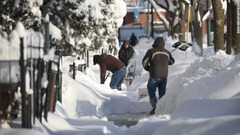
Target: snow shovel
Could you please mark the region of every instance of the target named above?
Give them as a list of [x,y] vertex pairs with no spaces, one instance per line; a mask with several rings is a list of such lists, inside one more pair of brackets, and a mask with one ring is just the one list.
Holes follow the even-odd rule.
[[179,41],[177,42],[172,45],[172,47],[176,48],[172,50],[171,53],[178,49],[182,51],[186,51],[188,48],[193,46],[193,44],[192,43],[188,43],[185,41]]
[[110,74],[110,71],[105,78],[104,81],[105,82]]

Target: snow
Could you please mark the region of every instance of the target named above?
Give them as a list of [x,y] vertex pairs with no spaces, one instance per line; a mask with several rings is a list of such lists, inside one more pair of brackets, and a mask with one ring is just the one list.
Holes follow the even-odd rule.
[[[25,29],[22,23],[18,21],[15,28],[8,36],[4,37],[0,36],[0,62],[1,60],[0,69],[0,82],[3,83],[10,83],[8,82],[14,83],[19,82],[20,78],[20,68],[19,64],[20,54],[20,39],[23,38],[24,55],[24,59],[30,58],[36,58],[43,57],[43,49],[42,49],[44,44],[43,39],[44,41],[42,33],[38,32],[36,32],[32,29]],[[47,58],[51,56],[53,57],[55,55],[45,55]]]
[[[204,47],[204,57],[197,57],[193,49],[183,52],[178,50],[171,53],[177,62],[169,68],[169,75],[166,95],[157,103],[156,115],[149,116],[148,113],[151,109],[148,97],[139,99],[139,92],[146,91],[147,80],[149,76],[147,72],[142,69],[141,61],[145,53],[151,46],[153,42],[145,39],[140,41],[138,45],[134,47],[136,54],[132,62],[136,62],[136,77],[131,85],[123,85],[123,91],[114,90],[109,88],[110,77],[107,79],[105,84],[99,84],[99,65],[93,65],[90,60],[90,66],[83,72],[77,71],[76,80],[72,79],[72,73],[69,72],[69,61],[74,59],[67,57],[63,57],[61,65],[61,71],[63,72],[62,81],[62,103],[57,102],[55,112],[49,112],[47,121],[43,118],[42,124],[36,119],[31,130],[11,127],[6,123],[1,123],[0,135],[39,135],[83,135],[156,135],[162,134],[173,135],[180,135],[191,134],[195,135],[216,134],[220,135],[233,134],[240,134],[240,111],[239,107],[240,99],[240,90],[239,86],[240,76],[240,56],[227,55],[224,51],[220,51],[214,54],[212,47]],[[12,32],[10,41],[5,37],[1,37],[0,60],[5,60],[10,58],[9,53],[10,50],[8,46],[19,41],[15,40],[17,36],[26,32],[20,22],[17,32]],[[109,121],[110,118],[114,119],[119,118],[131,121],[138,120],[137,124],[130,127],[115,125],[114,121]],[[170,52],[173,48],[170,46],[177,41],[165,36],[166,42],[166,47]],[[5,76],[9,76],[7,70],[1,70],[1,81],[11,80]],[[39,32],[32,36],[39,36],[40,40],[34,40],[33,44],[42,46],[44,42],[41,42],[42,36]],[[55,32],[51,34],[57,38],[61,38],[60,33],[56,28],[51,26]],[[122,24],[121,16],[125,14],[118,12],[127,10],[119,9],[115,16],[119,15],[119,26]],[[45,56],[45,60],[52,59],[54,50],[51,50],[49,55]],[[11,57],[19,56],[21,54],[13,52]],[[22,120],[19,118],[12,123],[18,123]],[[125,2],[116,2],[123,6]],[[43,0],[37,0],[41,4]],[[94,54],[90,54],[91,60]],[[33,33],[30,29],[28,33]],[[50,20],[47,16],[46,21]]]
[[60,35],[62,35],[60,30],[55,26],[51,23],[49,25],[49,33],[52,37],[53,38],[60,40],[62,39],[62,36]]
[[[156,115],[149,116],[148,113],[151,109],[148,97],[145,97],[139,100],[138,91],[141,89],[146,90],[146,86],[148,78],[148,74],[141,66],[141,60],[146,51],[150,48],[153,41],[144,39],[140,41],[138,45],[134,47],[136,54],[135,59],[137,66],[136,72],[137,76],[131,85],[123,84],[124,91],[119,91],[115,89],[110,89],[109,84],[110,78],[109,76],[105,84],[99,84],[99,69],[98,65],[93,65],[90,61],[90,67],[84,72],[77,71],[76,80],[72,79],[72,74],[68,72],[69,67],[68,62],[69,58],[64,57],[62,66],[63,76],[62,95],[63,93],[62,103],[58,102],[54,113],[48,113],[48,121],[38,122],[32,127],[34,127],[29,134],[43,134],[56,135],[62,134],[67,135],[77,134],[96,135],[144,135],[148,134],[150,135],[169,134],[173,135],[190,134],[198,135],[209,134],[240,134],[239,126],[240,122],[240,110],[238,107],[240,100],[240,91],[239,87],[240,75],[239,67],[240,67],[239,56],[228,55],[222,51],[213,54],[212,48],[204,48],[204,57],[197,57],[192,48],[185,52],[178,50],[171,53],[177,62],[169,68],[169,75],[166,95],[158,102],[157,106]],[[113,119],[116,117],[129,120],[139,119],[138,123],[130,127],[124,126],[116,126],[113,121],[108,121],[108,117]],[[173,48],[170,46],[177,41],[166,37],[166,48],[171,51]],[[19,129],[5,127],[0,133],[9,134]],[[22,134],[19,130],[16,134]]]

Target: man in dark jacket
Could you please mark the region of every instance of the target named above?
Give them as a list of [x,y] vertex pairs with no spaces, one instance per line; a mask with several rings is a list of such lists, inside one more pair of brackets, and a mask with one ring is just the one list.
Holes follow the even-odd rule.
[[110,55],[104,53],[100,55],[94,55],[93,60],[94,65],[97,64],[99,64],[100,68],[100,83],[103,84],[104,84],[105,80],[106,70],[111,71],[113,73],[112,76],[110,83],[110,87],[113,89],[115,89],[122,90],[121,85],[124,79],[126,73],[126,69],[125,65],[121,61],[114,57]]
[[134,47],[138,42],[138,40],[134,33],[133,32],[129,40],[130,45]]
[[119,49],[118,57],[125,65],[127,68],[130,59],[133,57],[134,53],[134,49],[130,46],[129,47],[129,42],[126,40],[125,40],[120,50]]
[[145,55],[142,60],[142,64],[145,70],[148,71],[149,71],[150,75],[147,86],[150,102],[153,108],[150,114],[155,114],[155,112],[157,101],[158,100],[155,93],[157,88],[158,88],[159,99],[163,96],[165,95],[167,82],[168,70],[168,65],[170,65],[174,64],[175,61],[169,51],[164,48],[165,44],[164,40],[162,37],[158,37],[154,42],[152,46],[154,48],[149,49]]

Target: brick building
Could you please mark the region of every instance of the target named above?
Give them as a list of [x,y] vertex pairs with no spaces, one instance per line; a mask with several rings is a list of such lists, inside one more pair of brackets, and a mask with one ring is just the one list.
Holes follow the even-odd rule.
[[[128,38],[133,33],[135,33],[139,35],[147,35],[151,32],[150,31],[152,24],[153,26],[154,33],[160,33],[166,30],[162,22],[157,15],[157,14],[153,8],[153,11],[151,15],[151,8],[149,11],[148,8],[140,7],[127,7],[127,13],[124,19],[122,27],[119,28],[119,40],[122,41]],[[160,8],[159,8],[157,12],[167,18],[168,16],[166,11]],[[152,17],[153,15],[153,19],[152,21]]]
[[[123,25],[131,26],[132,25],[140,25],[144,27],[148,27],[146,26],[151,25],[152,17],[153,16],[153,19],[154,29],[159,29],[164,30],[164,27],[162,22],[157,15],[157,14],[154,9],[153,11],[153,15],[152,16],[151,13],[151,8],[149,11],[147,8],[141,7],[127,7],[127,13],[124,19]],[[168,17],[167,12],[163,9],[159,8],[157,12],[158,12],[167,18]],[[149,17],[146,16],[150,15],[149,16]]]

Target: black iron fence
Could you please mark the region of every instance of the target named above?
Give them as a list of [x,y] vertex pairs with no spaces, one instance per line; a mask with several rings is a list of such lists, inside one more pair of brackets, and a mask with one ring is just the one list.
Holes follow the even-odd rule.
[[[15,45],[13,49],[11,45],[9,45],[12,41],[7,38],[0,37],[7,42],[0,42],[0,52],[8,52],[6,53],[1,53],[0,60],[0,120],[5,120],[9,122],[18,117],[21,117],[22,121],[22,128],[32,128],[32,124],[35,124],[35,119],[39,119],[41,123],[43,118],[45,118],[47,122],[47,115],[49,111],[54,112],[55,108],[55,104],[57,100],[61,102],[61,73],[59,67],[59,62],[61,58],[61,53],[44,54],[44,41],[43,37],[41,33],[30,30],[29,34],[20,39],[19,45]],[[44,59],[44,56],[51,57],[51,59]],[[3,56],[6,54],[11,54],[8,56]],[[13,59],[12,56],[17,56]],[[55,51],[54,49],[51,51]],[[2,47],[7,46],[9,47]]]

